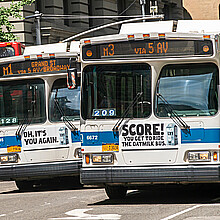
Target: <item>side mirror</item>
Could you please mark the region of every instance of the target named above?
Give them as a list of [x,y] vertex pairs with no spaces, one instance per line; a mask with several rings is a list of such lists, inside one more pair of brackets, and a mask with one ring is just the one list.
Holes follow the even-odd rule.
[[70,68],[72,69],[68,69],[67,72],[67,85],[68,89],[77,89],[77,84],[78,80],[77,69],[75,68]]

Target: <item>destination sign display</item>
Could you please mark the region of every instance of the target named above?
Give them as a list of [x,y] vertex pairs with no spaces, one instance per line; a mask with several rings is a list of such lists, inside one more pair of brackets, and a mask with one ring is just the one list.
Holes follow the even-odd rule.
[[115,58],[126,58],[149,57],[147,58],[156,57],[170,57],[185,56],[200,55],[205,56],[209,55],[209,56],[213,55],[213,48],[211,40],[135,40],[137,41],[131,40],[133,41],[127,41],[111,43],[106,44],[94,45],[85,45],[83,48],[83,53],[82,55],[84,60],[104,59]]
[[32,60],[28,60],[20,62],[9,63],[0,65],[0,77],[16,75],[26,74],[43,73],[50,72],[54,72],[54,71],[58,72],[66,70],[70,68],[69,59],[70,58],[59,58],[57,59],[50,59]]

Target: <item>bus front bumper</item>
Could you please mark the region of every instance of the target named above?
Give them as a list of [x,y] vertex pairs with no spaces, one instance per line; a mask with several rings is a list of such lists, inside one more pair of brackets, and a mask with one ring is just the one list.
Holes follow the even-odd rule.
[[79,175],[81,166],[81,161],[79,160],[75,160],[73,161],[53,162],[22,164],[14,164],[0,165],[0,180],[16,180],[25,179],[23,180],[30,179],[37,179],[50,178],[64,176],[70,176]]
[[81,182],[84,184],[94,184],[96,185],[108,183],[131,184],[159,183],[185,183],[216,182],[220,182],[220,165],[188,165],[186,166],[171,166],[149,167],[105,167],[85,168],[85,167],[81,169]]

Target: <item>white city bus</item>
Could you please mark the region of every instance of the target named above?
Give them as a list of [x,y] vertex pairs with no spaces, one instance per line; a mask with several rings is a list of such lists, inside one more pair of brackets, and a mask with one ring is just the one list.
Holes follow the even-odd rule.
[[59,182],[67,177],[76,181],[71,183],[73,185],[79,180],[79,172],[81,164],[81,154],[80,150],[81,146],[79,130],[80,90],[79,86],[73,90],[68,89],[66,77],[68,69],[73,68],[78,68],[79,42],[73,42],[70,44],[62,43],[47,45],[27,47],[24,55],[0,59],[0,180],[14,180],[20,190],[30,190],[40,184],[49,182],[54,184],[54,177]]
[[127,188],[131,186],[136,188],[146,184],[151,184],[219,182],[220,178],[219,170],[220,166],[219,152],[220,142],[219,89],[219,21],[161,21],[130,24],[123,24],[120,34],[81,39],[82,84],[81,91],[81,126],[83,163],[81,171],[81,181],[85,184],[105,185],[105,189],[109,198],[120,198],[126,196]]

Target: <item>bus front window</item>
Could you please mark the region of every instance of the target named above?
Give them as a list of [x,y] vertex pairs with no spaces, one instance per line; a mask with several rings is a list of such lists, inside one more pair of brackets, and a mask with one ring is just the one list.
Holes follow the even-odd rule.
[[[155,93],[162,95],[167,102],[178,115],[182,117],[187,116],[208,116],[215,115],[218,110],[218,69],[216,65],[209,63],[205,63],[201,64],[195,64],[173,65],[168,65],[163,68],[159,77],[157,85],[157,92]],[[155,105],[156,111],[156,115],[160,117],[168,117],[169,113],[166,109],[166,105],[156,94],[156,100]]]
[[147,64],[116,64],[112,65],[93,65],[85,67],[84,71],[83,80],[83,85],[82,116],[84,119],[105,118],[111,119],[112,118],[121,118],[124,113],[130,104],[131,104],[138,93],[142,93],[142,95],[134,105],[130,108],[128,113],[125,117],[132,118],[136,118],[149,117],[151,113],[151,67]]
[[4,126],[20,124],[27,120],[31,123],[40,123],[46,121],[45,108],[44,82],[41,78],[36,80],[18,80],[3,82],[0,83],[0,126]]
[[[67,80],[63,78],[64,79],[59,79],[54,82],[51,93],[49,107],[49,119],[53,122],[57,122],[62,121],[65,116],[69,119],[72,120],[79,120],[80,116],[80,89],[79,85],[77,89],[75,89],[71,90],[67,88]],[[55,100],[56,98],[57,100],[58,106],[56,105]]]

